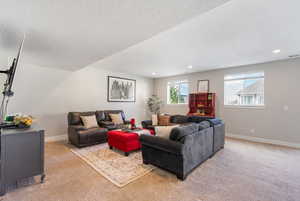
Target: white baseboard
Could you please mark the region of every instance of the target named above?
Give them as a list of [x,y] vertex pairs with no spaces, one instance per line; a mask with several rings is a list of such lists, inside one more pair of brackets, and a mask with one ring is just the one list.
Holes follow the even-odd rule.
[[226,136],[229,137],[239,139],[241,139],[249,141],[262,143],[269,144],[284,146],[300,149],[300,144],[298,143],[293,143],[284,141],[269,139],[256,137],[250,136],[240,135],[228,133],[226,133]]
[[63,141],[67,140],[67,136],[65,133],[64,135],[50,136],[45,136],[45,142],[52,142],[59,141]]

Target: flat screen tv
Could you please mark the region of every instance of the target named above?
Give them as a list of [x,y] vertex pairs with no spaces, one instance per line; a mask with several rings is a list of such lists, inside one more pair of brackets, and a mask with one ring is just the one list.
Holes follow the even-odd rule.
[[4,71],[0,71],[0,73],[4,73],[7,74],[7,79],[4,84],[4,88],[2,93],[3,93],[4,96],[9,96],[7,97],[13,96],[14,92],[13,94],[12,87],[16,70],[22,50],[24,41],[24,39],[23,39],[20,45],[17,56],[18,57],[14,58],[11,66],[8,70]]
[[7,107],[9,100],[10,97],[14,95],[14,93],[12,90],[13,83],[15,74],[19,61],[22,51],[25,37],[24,37],[19,47],[18,53],[16,58],[14,58],[12,63],[8,70],[1,70],[0,73],[8,75],[7,76],[7,78],[4,84],[3,92],[2,93],[3,95],[1,104],[0,109],[0,128],[5,126],[4,122],[7,111]]

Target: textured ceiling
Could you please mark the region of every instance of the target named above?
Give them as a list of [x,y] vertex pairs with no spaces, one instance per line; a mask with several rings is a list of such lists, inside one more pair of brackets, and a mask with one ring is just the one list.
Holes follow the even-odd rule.
[[23,32],[26,32],[26,39],[24,47],[23,62],[48,67],[55,67],[70,70],[76,70],[109,56],[147,39],[178,24],[227,2],[229,0],[127,0],[28,0],[24,1],[16,0],[1,0],[0,25],[0,67],[7,64],[11,57],[15,55],[18,44],[22,37]]
[[[158,77],[169,76],[186,73],[216,69],[242,65],[259,63],[285,59],[290,55],[300,54],[300,0],[294,0],[276,1],[274,0],[233,0],[175,27],[114,55],[94,63],[93,66],[124,72],[137,74],[152,77]],[[278,55],[271,52],[276,49],[282,50]],[[192,65],[192,70],[186,67]],[[151,75],[154,71],[157,75]]]

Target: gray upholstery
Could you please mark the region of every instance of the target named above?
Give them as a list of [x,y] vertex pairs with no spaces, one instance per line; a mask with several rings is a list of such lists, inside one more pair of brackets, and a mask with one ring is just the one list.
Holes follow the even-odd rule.
[[189,122],[189,117],[184,115],[172,115],[170,118],[170,122],[176,124],[184,124]]
[[190,135],[190,134],[198,132],[199,128],[200,127],[196,124],[192,124],[190,125],[186,125],[172,129],[169,139],[174,141],[178,141],[182,143],[184,143],[185,137],[186,135]]
[[[217,118],[213,118],[198,116],[192,116],[178,115],[174,115],[170,117],[170,122],[179,124],[182,126],[195,123],[198,124],[200,130],[203,129],[210,127],[213,127],[214,132],[213,133],[213,140],[214,138],[213,145],[213,153],[215,153],[224,147],[225,139],[225,125],[223,121],[221,119]],[[144,120],[146,121],[142,121],[142,124],[143,128],[152,129],[154,130],[155,126],[152,125],[152,121],[150,120]]]
[[211,127],[211,126],[210,122],[206,121],[203,121],[198,124],[200,130],[205,129],[209,127]]
[[211,127],[200,129],[199,124],[192,124],[174,128],[173,128],[170,135],[170,139],[166,139],[156,136],[142,135],[140,139],[142,146],[142,150],[143,160],[145,164],[149,163],[167,170],[176,174],[179,179],[185,179],[188,174],[195,168],[200,164],[209,158],[213,153],[213,128]]
[[213,152],[215,153],[221,149],[224,148],[225,140],[225,125],[223,121],[219,119],[211,119],[207,121],[209,121],[214,130],[214,137]]

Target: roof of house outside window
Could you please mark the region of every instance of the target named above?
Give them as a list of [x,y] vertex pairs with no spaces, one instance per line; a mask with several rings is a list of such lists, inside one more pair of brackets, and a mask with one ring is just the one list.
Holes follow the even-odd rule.
[[263,94],[264,92],[264,81],[262,78],[261,80],[257,80],[255,83],[251,84],[245,88],[237,92],[237,95],[248,95]]

